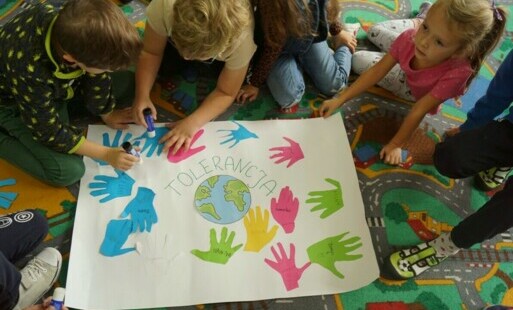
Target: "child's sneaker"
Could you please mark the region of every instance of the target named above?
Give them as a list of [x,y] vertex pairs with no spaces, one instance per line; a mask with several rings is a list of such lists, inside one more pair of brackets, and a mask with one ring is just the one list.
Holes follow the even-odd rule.
[[27,264],[21,271],[21,281],[19,289],[19,301],[13,310],[20,310],[37,303],[52,286],[56,281],[61,269],[62,261],[62,257],[59,251],[54,248],[45,248],[31,260]]
[[295,104],[286,108],[282,108],[280,109],[280,113],[285,114],[293,114],[297,113],[299,108],[299,104]]
[[432,3],[427,1],[420,4],[419,10],[415,18],[425,19],[426,16],[432,4]]
[[435,249],[426,242],[410,248],[401,250],[393,253],[386,258],[381,273],[384,278],[394,280],[405,280],[416,277],[421,273],[433,266],[435,266],[445,259],[445,257],[437,257]]
[[496,189],[503,184],[506,179],[512,168],[510,167],[501,167],[499,168],[493,168],[480,172],[474,177],[474,181],[477,188],[484,191],[490,191]]

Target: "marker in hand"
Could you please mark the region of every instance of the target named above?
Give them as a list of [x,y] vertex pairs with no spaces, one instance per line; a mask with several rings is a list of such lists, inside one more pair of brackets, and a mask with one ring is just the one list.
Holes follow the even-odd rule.
[[152,112],[150,108],[146,108],[143,110],[143,114],[147,125],[147,131],[148,135],[150,138],[154,138],[156,136],[153,118],[152,116]]
[[140,159],[140,163],[142,163],[142,161],[141,154],[134,148],[130,142],[126,141],[127,142],[122,143],[121,147],[124,149],[126,153],[130,154],[139,158]]
[[55,309],[56,310],[61,310],[64,304],[65,288],[58,287],[54,290],[52,298],[50,305],[54,307]]

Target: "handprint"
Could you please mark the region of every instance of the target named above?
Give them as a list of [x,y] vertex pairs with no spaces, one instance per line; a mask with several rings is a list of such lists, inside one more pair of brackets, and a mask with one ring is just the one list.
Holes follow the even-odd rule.
[[225,137],[229,137],[229,138],[219,144],[224,144],[229,142],[234,141],[232,145],[228,148],[231,148],[240,142],[240,141],[251,138],[258,138],[258,137],[255,133],[251,132],[246,128],[240,124],[234,121],[233,121],[238,127],[237,129],[233,130],[218,130],[218,132],[226,131],[231,132],[224,136]]
[[328,190],[322,191],[317,191],[309,192],[308,195],[313,197],[306,200],[306,203],[317,203],[317,205],[311,209],[312,212],[320,210],[324,210],[323,211],[320,216],[323,219],[329,216],[339,210],[344,206],[341,187],[339,182],[335,180],[330,178],[326,178],[325,181],[335,186],[335,189]]
[[150,158],[156,151],[159,157],[162,152],[164,144],[159,144],[159,140],[170,130],[166,127],[155,127],[155,137],[150,137],[147,131],[138,137],[134,139],[134,144],[144,140],[144,144],[140,153],[142,154],[146,152],[146,156]]
[[244,250],[252,252],[258,252],[275,237],[278,227],[279,226],[275,225],[268,231],[269,221],[269,210],[264,210],[263,216],[260,206],[256,206],[256,213],[253,208],[249,209],[248,214],[244,218],[244,224],[246,231],[247,235],[247,239],[246,244]]
[[204,132],[203,128],[197,132],[196,133],[192,139],[191,142],[189,150],[185,151],[183,147],[179,149],[177,153],[174,155],[172,154],[171,149],[168,153],[167,157],[169,162],[174,163],[178,163],[194,155],[199,152],[203,151],[206,147],[204,145],[194,148],[193,147],[194,144],[197,139],[199,139]]
[[271,203],[271,212],[274,218],[282,227],[286,233],[293,233],[295,226],[295,219],[297,215],[299,206],[299,200],[294,197],[288,186],[281,189],[279,197],[277,201],[276,198],[272,198]]
[[277,159],[274,164],[279,164],[283,162],[288,160],[287,168],[288,168],[298,161],[304,158],[304,155],[302,151],[301,147],[298,143],[291,139],[286,137],[282,137],[289,142],[290,146],[274,147],[269,149],[270,152],[276,151],[277,153],[271,156],[270,159],[278,158]]
[[290,256],[288,257],[281,243],[277,243],[280,252],[280,256],[275,250],[274,245],[271,249],[275,259],[275,261],[266,258],[264,261],[272,268],[278,272],[281,276],[284,283],[287,291],[300,287],[298,283],[301,277],[303,272],[312,264],[308,262],[300,268],[297,268],[295,262],[295,248],[294,244],[290,243]]
[[127,205],[121,215],[121,218],[124,218],[130,215],[133,222],[132,232],[136,232],[138,228],[142,233],[145,229],[147,232],[151,232],[151,228],[153,224],[157,223],[158,218],[153,205],[153,200],[156,194],[151,190],[144,187],[139,187],[136,197]]
[[[127,134],[121,139],[123,132],[122,130],[117,130],[111,142],[109,133],[105,132],[104,132],[102,136],[103,140],[103,145],[107,147],[120,147],[122,143],[130,140],[133,134],[129,133],[125,133]],[[100,160],[95,159],[96,162],[103,166],[109,164],[107,162]]]
[[242,244],[239,244],[234,247],[232,245],[235,235],[233,230],[227,238],[228,231],[226,227],[223,227],[221,233],[221,237],[219,241],[217,241],[215,228],[210,230],[210,247],[209,251],[201,251],[197,249],[192,250],[191,253],[199,258],[204,261],[222,264],[226,264],[233,254],[242,247]]
[[93,178],[98,182],[91,182],[88,187],[93,190],[89,193],[94,197],[106,195],[98,202],[103,203],[119,197],[131,196],[132,188],[135,182],[129,175],[124,172],[117,170],[115,170],[117,177],[113,177],[104,175],[98,175]]
[[135,247],[123,248],[124,245],[132,231],[132,226],[133,224],[131,220],[111,220],[107,225],[105,236],[103,241],[100,247],[100,253],[105,256],[109,257],[118,256],[130,252],[137,250]]
[[354,261],[364,256],[360,254],[351,254],[349,253],[361,247],[362,245],[359,237],[352,237],[346,240],[341,240],[350,232],[346,232],[333,237],[329,237],[314,244],[308,247],[307,251],[309,258],[312,263],[316,263],[331,271],[336,276],[343,279],[344,275],[337,270],[334,263],[341,261]]
[[[15,199],[17,198],[18,194],[14,192],[10,192],[4,191],[6,192],[0,192],[0,208],[7,209],[11,206]],[[7,178],[9,179],[0,180],[0,187],[14,185],[16,184],[16,180],[13,178]]]

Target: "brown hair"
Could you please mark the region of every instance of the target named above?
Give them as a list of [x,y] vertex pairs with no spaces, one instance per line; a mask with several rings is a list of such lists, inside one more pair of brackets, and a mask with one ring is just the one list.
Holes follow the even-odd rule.
[[176,48],[184,58],[191,59],[199,59],[214,58],[218,55],[227,51],[235,46],[237,41],[240,40],[243,32],[248,26],[251,21],[251,9],[249,1],[233,0],[176,0],[173,7],[173,18],[171,26],[171,39]]
[[500,40],[504,30],[506,22],[506,12],[501,8],[496,7],[493,0],[491,5],[489,0],[439,0],[433,4],[430,10],[436,9],[441,9],[448,21],[454,25],[453,28],[462,42],[463,53],[467,56],[474,71],[467,83],[467,87],[477,75],[486,56],[493,50]]
[[[303,4],[303,9],[299,6],[296,0],[276,0],[266,1],[256,0],[257,6],[263,2],[271,8],[266,9],[270,14],[267,16],[262,16],[262,22],[261,22],[264,34],[266,34],[266,39],[271,46],[278,46],[285,38],[289,37],[300,38],[315,34],[311,29],[312,21],[312,14],[309,8],[308,0],[302,0]],[[320,8],[318,9],[322,10],[325,8]],[[274,34],[271,36],[268,34]]]
[[136,62],[142,48],[142,41],[136,29],[128,20],[120,8],[110,0],[68,0],[60,11],[52,29],[51,40],[52,44],[57,51],[71,55],[75,59],[88,67],[109,70],[125,69]]

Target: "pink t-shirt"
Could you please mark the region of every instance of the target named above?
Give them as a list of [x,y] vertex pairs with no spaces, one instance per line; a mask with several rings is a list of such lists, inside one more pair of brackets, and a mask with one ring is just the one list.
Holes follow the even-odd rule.
[[399,63],[401,68],[405,73],[407,82],[412,94],[417,101],[429,93],[434,97],[442,101],[463,95],[466,88],[466,83],[473,71],[468,60],[459,58],[450,58],[444,62],[433,67],[417,70],[413,69],[411,66],[415,51],[415,46],[413,40],[416,30],[414,29],[408,29],[399,35],[393,43],[389,52],[394,59]]

